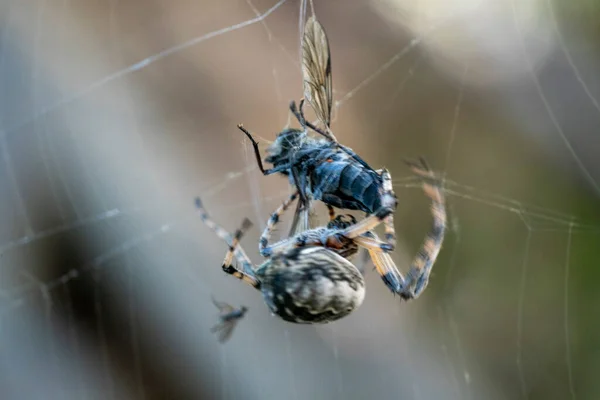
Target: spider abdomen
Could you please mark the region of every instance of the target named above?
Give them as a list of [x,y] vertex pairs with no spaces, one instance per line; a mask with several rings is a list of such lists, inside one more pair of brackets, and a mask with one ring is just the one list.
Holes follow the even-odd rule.
[[265,301],[273,313],[286,321],[296,323],[325,323],[334,321],[348,315],[362,304],[365,294],[365,286],[363,276],[354,265],[334,252],[322,247],[295,248],[283,254],[275,256],[255,272],[261,283],[261,288]]

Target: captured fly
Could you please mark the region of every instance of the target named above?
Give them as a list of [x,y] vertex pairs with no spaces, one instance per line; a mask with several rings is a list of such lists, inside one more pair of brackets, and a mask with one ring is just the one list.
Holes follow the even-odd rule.
[[[375,170],[350,149],[339,143],[331,129],[332,97],[332,87],[331,60],[328,40],[323,27],[312,15],[306,22],[302,45],[302,66],[304,98],[297,108],[295,102],[290,103],[290,109],[303,129],[288,128],[278,134],[274,142],[268,147],[266,161],[274,166],[268,170],[264,168],[257,141],[252,136],[242,125],[238,126],[252,142],[259,169],[265,175],[279,173],[288,177],[290,184],[296,188],[299,198],[289,237],[294,237],[298,234],[311,228],[309,221],[312,201],[321,201],[329,206],[344,209],[363,211],[367,214],[366,218],[357,223],[356,230],[370,231],[383,222],[385,229],[384,241],[377,245],[385,254],[394,250],[396,241],[393,218],[397,205],[397,199],[393,190],[391,174],[385,169]],[[430,237],[421,257],[434,263],[442,244],[445,231],[445,210],[441,194],[436,210],[437,220],[442,222]],[[405,286],[407,282],[395,268],[376,268],[390,290],[406,299],[414,298],[419,294]],[[303,105],[305,100],[311,105],[323,129],[306,120],[303,111]],[[433,174],[424,163],[409,163],[411,169],[420,171],[422,177],[433,178]],[[411,287],[422,276],[410,276]],[[375,265],[381,264],[370,251],[371,258]],[[309,136],[309,129],[321,136]]]
[[[385,169],[375,170],[350,149],[339,143],[330,128],[332,105],[332,92],[331,59],[327,37],[323,28],[313,15],[306,23],[302,47],[302,63],[304,96],[314,110],[324,129],[320,128],[305,120],[302,100],[298,109],[293,101],[289,107],[302,126],[302,130],[291,128],[281,131],[267,150],[268,155],[265,160],[274,166],[268,170],[264,168],[257,141],[252,136],[242,125],[238,126],[252,142],[259,168],[264,175],[279,173],[286,176],[299,193],[299,199],[289,236],[294,236],[298,233],[310,229],[309,217],[311,201],[321,201],[330,206],[342,209],[359,210],[368,214],[360,223],[372,230],[383,222],[385,226],[385,242],[382,246],[383,251],[392,252],[396,243],[393,221],[393,214],[397,206],[397,199],[392,187],[391,174]],[[391,273],[383,279],[392,291],[398,292],[400,283],[399,277]],[[321,135],[317,137],[309,135],[309,129]]]
[[219,310],[219,323],[211,328],[211,333],[218,333],[219,342],[224,343],[230,338],[233,331],[239,320],[243,318],[248,309],[244,306],[236,308],[226,303],[217,301],[214,297],[211,297],[212,302]]

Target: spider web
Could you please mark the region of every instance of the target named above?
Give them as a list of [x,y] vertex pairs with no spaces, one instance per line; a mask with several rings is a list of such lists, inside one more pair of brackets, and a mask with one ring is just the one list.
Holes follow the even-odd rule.
[[[100,399],[217,398],[221,399],[314,398],[498,399],[595,398],[600,391],[594,372],[598,368],[595,271],[600,235],[597,200],[600,189],[599,144],[594,127],[600,122],[598,58],[592,21],[599,11],[591,2],[568,6],[548,1],[451,1],[315,2],[314,10],[328,33],[332,54],[335,104],[333,128],[337,137],[376,167],[389,167],[400,202],[395,222],[400,244],[393,258],[405,270],[430,224],[427,201],[401,159],[422,155],[444,176],[450,217],[447,238],[427,289],[419,300],[406,304],[391,296],[374,271],[366,271],[367,297],[360,309],[340,322],[320,327],[290,325],[270,316],[259,295],[219,269],[226,246],[197,219],[192,199],[200,194],[214,219],[231,231],[247,216],[256,224],[242,244],[255,263],[260,260],[255,244],[269,214],[289,193],[284,178],[263,178],[256,168],[252,149],[235,127],[241,121],[265,143],[290,122],[287,104],[301,95],[299,52],[303,16],[312,12],[311,3],[296,0],[169,2],[14,0],[0,4],[0,119],[2,205],[0,212],[0,341],[3,399]],[[223,347],[208,330],[217,320],[210,296],[251,309]]]

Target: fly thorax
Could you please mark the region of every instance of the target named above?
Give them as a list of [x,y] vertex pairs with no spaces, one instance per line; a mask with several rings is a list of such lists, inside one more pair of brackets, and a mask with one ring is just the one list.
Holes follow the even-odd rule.
[[289,163],[295,151],[301,147],[306,137],[306,131],[290,128],[278,134],[274,142],[268,147],[267,151],[268,155],[264,160],[274,165],[275,167],[282,164]]

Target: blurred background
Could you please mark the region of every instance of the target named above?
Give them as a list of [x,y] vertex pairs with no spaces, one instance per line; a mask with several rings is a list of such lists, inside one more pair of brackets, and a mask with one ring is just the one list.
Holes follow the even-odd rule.
[[[366,267],[367,294],[363,305],[349,317],[325,326],[295,326],[271,316],[258,292],[220,271],[227,246],[199,221],[192,199],[199,194],[215,220],[231,231],[247,216],[256,224],[241,243],[254,262],[261,263],[256,242],[269,215],[288,194],[287,180],[258,173],[251,147],[235,126],[241,122],[258,135],[264,148],[290,121],[287,105],[302,96],[299,58],[301,9],[311,13],[311,5],[297,0],[100,0],[3,0],[0,4],[0,393],[1,399],[597,399],[600,395],[600,297],[598,293],[600,244],[600,104],[599,2],[591,0],[450,0],[314,1],[314,11],[328,33],[332,55],[336,136],[376,168],[389,167],[400,202],[395,220],[399,243],[393,259],[405,271],[431,224],[427,201],[401,160],[423,155],[445,177],[450,228],[427,290],[418,300],[406,304],[391,295],[374,271]],[[250,308],[228,343],[221,345],[209,330],[217,321],[217,311],[209,297]],[[278,233],[286,234],[289,216]]]

